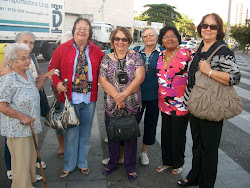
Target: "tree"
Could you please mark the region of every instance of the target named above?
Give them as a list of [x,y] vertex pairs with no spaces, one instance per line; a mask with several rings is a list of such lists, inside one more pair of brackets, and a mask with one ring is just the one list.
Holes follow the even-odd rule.
[[134,20],[145,21],[148,17],[149,16],[145,16],[141,14],[139,16],[135,16],[134,19]]
[[230,32],[231,37],[233,37],[236,41],[240,43],[240,44],[239,48],[243,50],[244,53],[245,51],[246,46],[249,46],[250,42],[250,27],[245,26],[239,27],[235,26],[231,28],[231,34]]
[[175,26],[174,22],[176,22],[179,16],[181,19],[181,15],[179,12],[175,11],[175,7],[170,5],[164,4],[148,4],[143,7],[148,7],[150,8],[141,14],[146,17],[144,21],[155,22],[159,22],[165,24],[163,25]]
[[182,34],[183,38],[184,36],[187,37],[196,37],[195,26],[194,22],[193,24],[193,19],[188,18],[188,16],[184,14],[181,14],[182,17],[180,19],[179,16],[176,22],[174,22],[176,27],[180,34]]

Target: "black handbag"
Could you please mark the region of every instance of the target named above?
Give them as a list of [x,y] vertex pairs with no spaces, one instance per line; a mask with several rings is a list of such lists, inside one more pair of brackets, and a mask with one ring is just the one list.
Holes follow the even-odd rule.
[[44,90],[44,88],[41,88],[40,92],[39,90],[40,98],[40,112],[42,117],[46,117],[46,116],[48,113],[50,109],[47,98],[46,94]]
[[134,115],[123,115],[125,116],[115,117],[111,118],[110,121],[108,128],[108,137],[110,141],[119,141],[131,139],[135,138],[140,137],[140,130],[138,124]]
[[[39,90],[40,98],[40,114],[42,117],[46,117],[46,116],[48,113],[50,109],[47,98],[46,94],[44,90],[44,88],[41,88],[40,92]],[[30,54],[30,56],[32,59],[35,65],[37,71],[38,73],[38,69],[36,64],[36,60],[34,54]]]

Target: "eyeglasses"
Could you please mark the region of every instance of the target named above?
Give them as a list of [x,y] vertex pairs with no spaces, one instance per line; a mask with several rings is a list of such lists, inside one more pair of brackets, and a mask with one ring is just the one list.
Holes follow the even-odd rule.
[[209,26],[210,30],[218,30],[219,26],[218,28],[218,25],[210,25],[203,23],[201,26],[202,29],[208,29]]
[[143,35],[143,38],[146,38],[155,36],[156,35],[151,33],[147,35]]
[[31,57],[29,56],[25,57],[27,56],[22,56],[24,57],[13,59],[14,60],[20,60],[24,62],[28,61],[26,60],[30,61],[31,59]]
[[89,29],[87,28],[76,27],[76,31],[79,31],[77,32],[82,31],[84,32],[87,33],[89,32]]
[[172,35],[170,36],[163,36],[162,40],[163,39],[165,40],[170,39],[174,39],[178,37],[176,35]]
[[115,41],[119,42],[121,40],[123,42],[128,42],[128,39],[127,38],[123,38],[115,37],[114,40]]

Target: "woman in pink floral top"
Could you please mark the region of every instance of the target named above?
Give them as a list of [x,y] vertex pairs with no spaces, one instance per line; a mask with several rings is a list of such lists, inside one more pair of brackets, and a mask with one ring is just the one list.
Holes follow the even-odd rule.
[[168,169],[173,168],[172,173],[174,174],[178,174],[182,172],[182,167],[184,163],[184,157],[186,138],[186,132],[188,121],[188,114],[189,112],[187,108],[183,103],[184,93],[186,88],[188,64],[191,59],[192,52],[191,49],[180,48],[179,45],[181,42],[181,37],[177,29],[173,27],[166,26],[160,30],[160,34],[158,39],[158,43],[166,48],[158,58],[157,67],[157,72],[159,88],[158,92],[159,108],[161,112],[162,116],[161,144],[162,152],[162,157],[163,165],[158,167],[156,170],[158,172],[164,172]]

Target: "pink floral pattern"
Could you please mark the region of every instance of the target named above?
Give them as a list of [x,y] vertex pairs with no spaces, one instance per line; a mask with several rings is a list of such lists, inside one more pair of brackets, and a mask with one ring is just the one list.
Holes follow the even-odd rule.
[[[188,110],[187,108],[183,103],[183,99],[187,81],[188,71],[187,73],[188,65],[188,59],[185,48],[181,48],[177,53],[173,60],[170,62],[168,66],[164,70],[163,54],[164,56],[165,52],[164,50],[160,56],[159,56],[157,64],[157,72],[159,88],[158,92],[159,108],[163,113],[170,115],[178,116],[182,116],[188,114]],[[189,49],[190,55],[192,55],[192,51],[190,50]]]

